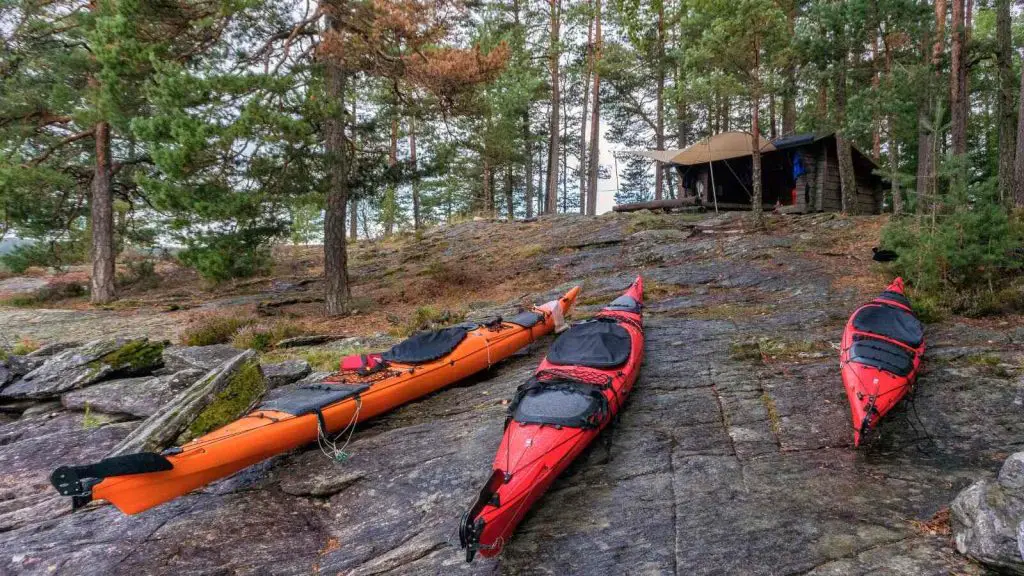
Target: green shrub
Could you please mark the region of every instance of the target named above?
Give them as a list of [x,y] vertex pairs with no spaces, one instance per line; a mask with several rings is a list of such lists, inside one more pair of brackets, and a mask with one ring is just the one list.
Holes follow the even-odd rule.
[[946,311],[972,315],[979,315],[1016,309],[1024,302],[1019,289],[1011,290],[1023,266],[1020,251],[1024,250],[1024,223],[1019,216],[1012,215],[998,200],[993,181],[989,181],[970,187],[953,179],[948,192],[940,197],[932,212],[893,220],[883,229],[882,242],[885,247],[896,251],[899,257],[891,266],[893,272],[905,278],[914,288],[915,307],[926,315],[939,316]]
[[9,271],[18,274],[24,273],[29,267],[36,267],[59,268],[65,265],[85,262],[87,258],[87,253],[85,241],[66,241],[39,242],[19,245],[9,252],[0,256],[0,262]]
[[936,323],[945,319],[949,313],[949,308],[945,305],[940,297],[935,295],[911,289],[908,293],[912,304],[912,309],[919,320],[925,323]]
[[194,268],[206,279],[216,282],[221,282],[236,278],[250,277],[268,271],[272,264],[270,243],[274,236],[270,232],[261,233],[259,229],[221,234],[210,234],[187,239],[187,248],[178,255],[179,259],[184,265]]

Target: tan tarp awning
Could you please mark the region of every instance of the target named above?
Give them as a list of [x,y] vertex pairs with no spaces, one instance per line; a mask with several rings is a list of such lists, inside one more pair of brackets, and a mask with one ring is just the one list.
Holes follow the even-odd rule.
[[[752,155],[752,135],[748,132],[725,132],[702,140],[682,150],[651,150],[632,152],[634,154],[664,163],[669,163],[681,165],[694,165],[733,158],[743,157]],[[758,137],[761,153],[774,151],[775,147],[770,141],[763,137]]]

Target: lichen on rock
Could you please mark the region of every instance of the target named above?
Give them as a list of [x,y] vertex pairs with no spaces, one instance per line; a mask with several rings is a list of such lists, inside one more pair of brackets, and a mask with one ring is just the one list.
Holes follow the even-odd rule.
[[141,338],[135,339],[117,338],[90,342],[82,346],[66,350],[48,358],[32,358],[32,362],[39,362],[36,367],[5,388],[0,395],[11,398],[51,398],[73,389],[82,388],[108,379],[148,374],[162,365],[163,343]]
[[1024,452],[1019,452],[1006,459],[996,480],[981,480],[971,485],[960,493],[951,506],[954,541],[959,552],[995,570],[1006,573],[1024,575],[1024,564],[1018,539],[1018,528],[1024,517]]

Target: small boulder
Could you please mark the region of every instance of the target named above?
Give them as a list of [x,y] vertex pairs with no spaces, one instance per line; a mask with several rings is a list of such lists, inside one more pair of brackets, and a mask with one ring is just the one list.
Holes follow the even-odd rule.
[[38,367],[0,391],[0,397],[11,398],[53,398],[73,389],[85,387],[111,378],[134,376],[151,373],[162,365],[161,355],[163,348],[163,343],[154,343],[145,338],[134,339],[119,338],[108,340],[97,340],[76,348],[63,351],[46,360]]
[[206,371],[212,370],[238,355],[241,351],[227,344],[219,344],[207,346],[168,346],[163,353],[165,369],[172,373],[188,369],[198,369]]
[[277,364],[263,365],[262,369],[267,382],[267,388],[271,389],[290,384],[303,378],[310,374],[311,368],[307,361],[303,360],[288,360]]
[[151,416],[183,390],[198,380],[205,372],[195,369],[188,369],[170,375],[113,380],[67,393],[62,396],[62,403],[65,408],[73,410],[83,410],[87,408],[99,412],[114,414],[126,414],[142,418]]
[[1019,452],[1007,458],[996,480],[981,480],[968,487],[958,495],[951,506],[952,527],[956,546],[959,552],[995,570],[1010,574],[1024,575],[1024,566],[1018,534],[1024,517],[1024,452]]
[[36,357],[11,355],[0,362],[0,389],[24,376],[39,367],[45,359]]

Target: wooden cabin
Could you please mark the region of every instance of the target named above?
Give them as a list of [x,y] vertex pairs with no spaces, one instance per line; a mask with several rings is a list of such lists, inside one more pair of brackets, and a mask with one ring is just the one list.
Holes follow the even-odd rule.
[[[770,141],[761,137],[762,195],[764,209],[795,213],[842,210],[836,139],[834,133],[821,135],[805,134],[785,137]],[[752,136],[745,132],[732,132],[714,136],[682,150],[650,151],[641,154],[660,162],[673,166],[681,177],[684,197],[691,196],[708,209],[731,210],[749,210],[752,192]],[[872,214],[880,212],[883,198],[883,179],[875,173],[879,166],[855,147],[851,147],[857,189],[855,213]],[[711,195],[712,183],[716,194]]]

